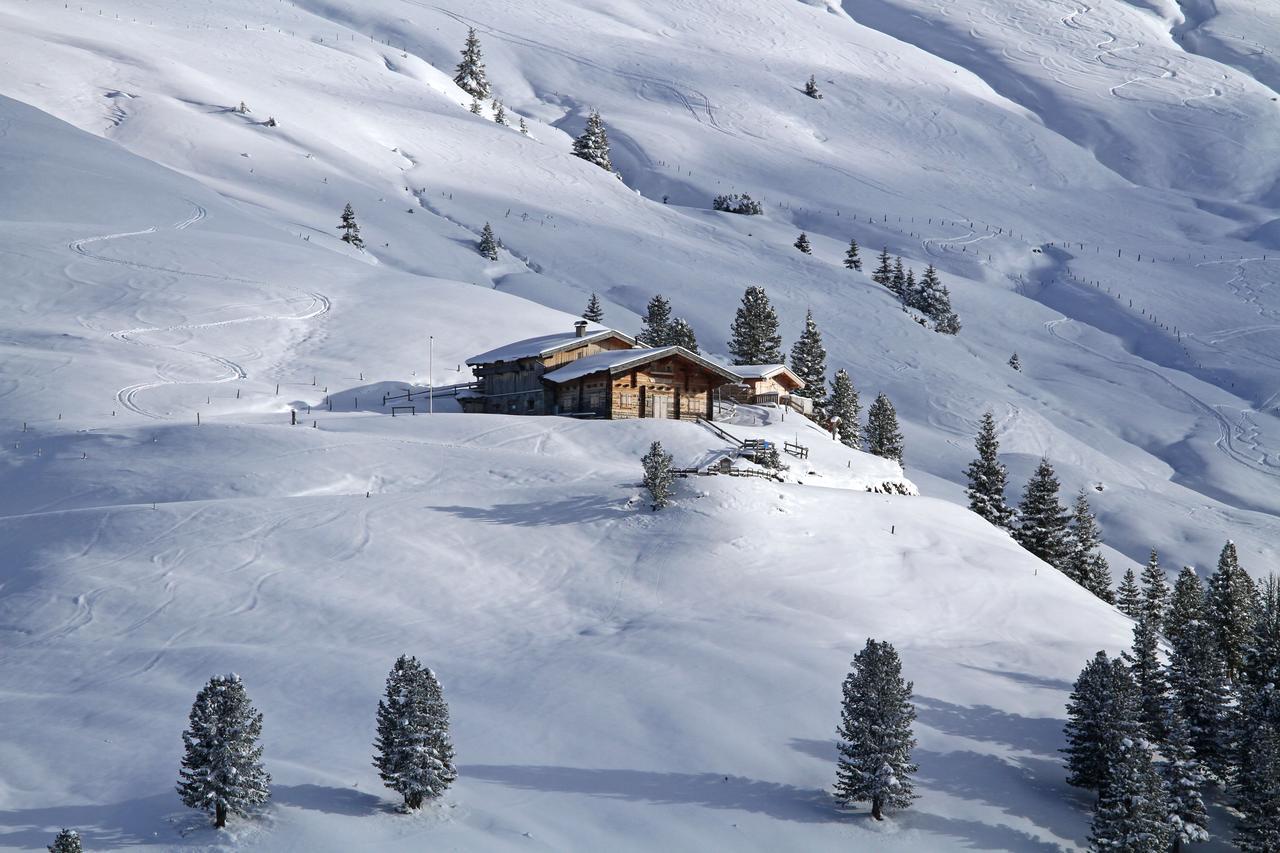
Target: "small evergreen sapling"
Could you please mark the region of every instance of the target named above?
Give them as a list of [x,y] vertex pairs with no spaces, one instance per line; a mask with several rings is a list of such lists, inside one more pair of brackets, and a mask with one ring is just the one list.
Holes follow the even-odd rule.
[[646,313],[642,320],[642,325],[639,338],[646,346],[653,347],[669,346],[671,333],[672,316],[670,302],[660,294],[652,297],[647,304]]
[[258,742],[261,735],[262,715],[253,708],[239,675],[230,674],[225,676],[214,676],[198,694],[190,712],[188,729],[183,732],[184,753],[177,789],[184,805],[214,814],[215,827],[224,827],[229,814],[245,816],[270,797],[270,777],[261,764],[262,748]]
[[824,97],[817,87],[815,76],[811,75],[804,87],[804,94],[814,99],[821,99]]
[[842,444],[855,449],[860,447],[861,432],[859,423],[860,405],[858,394],[847,372],[842,367],[835,372],[831,385],[831,393],[823,405],[827,417],[834,421],[837,437]]
[[596,293],[591,292],[586,308],[583,313],[583,318],[591,322],[600,323],[604,321],[604,312],[600,301]]
[[670,493],[675,478],[672,471],[673,457],[669,454],[665,453],[660,442],[654,440],[649,450],[642,459],[644,474],[643,484],[650,494],[654,511],[667,506],[670,501]]
[[859,252],[859,248],[856,239],[851,239],[849,246],[845,254],[844,263],[845,268],[857,271],[862,271],[862,263]]
[[1163,782],[1155,767],[1151,751],[1146,742],[1137,737],[1123,739],[1115,748],[1111,763],[1108,782],[1102,790],[1096,807],[1090,835],[1091,849],[1097,851],[1116,851],[1120,853],[1167,853],[1172,836],[1172,827],[1169,822],[1169,806]]
[[1120,611],[1131,618],[1136,620],[1142,609],[1142,595],[1131,567],[1126,570],[1116,594],[1116,604]]
[[364,249],[364,244],[352,205],[348,202],[344,208],[338,229],[342,233],[340,239],[358,249]]
[[815,400],[815,408],[820,409],[826,383],[826,351],[811,310],[806,313],[804,329],[793,345],[790,355],[791,369],[804,383],[804,387],[792,392],[797,395]]
[[463,58],[456,69],[454,81],[462,89],[472,96],[475,101],[491,97],[491,88],[487,79],[479,40],[475,28],[470,28],[461,54]]
[[482,104],[478,98],[473,98],[469,110],[473,115],[482,115],[483,111]]
[[1007,485],[1007,468],[998,460],[999,447],[993,415],[989,410],[983,416],[976,442],[977,458],[971,462],[965,472],[968,480],[967,494],[971,510],[995,526],[1008,530],[1013,526],[1014,511],[1006,503],[1005,492]]
[[490,223],[486,222],[482,230],[481,236],[477,246],[477,250],[481,256],[491,261],[497,261],[499,244]]
[[808,238],[806,232],[801,232],[794,243],[794,248],[805,254],[812,254],[812,249]]
[[610,157],[610,148],[605,125],[598,110],[591,110],[583,133],[575,139],[572,151],[574,155],[591,163],[609,172],[614,172]]
[[434,673],[412,656],[400,655],[387,678],[384,696],[378,703],[374,763],[384,784],[403,796],[405,810],[418,810],[426,801],[438,798],[457,778],[453,749],[449,735],[449,717],[441,686]]
[[495,98],[492,102],[493,119],[496,124],[505,126],[508,125],[505,108],[501,101]]
[[868,452],[881,457],[895,460],[901,465],[903,457],[903,437],[900,431],[895,409],[885,394],[880,392],[868,410],[868,421],[865,432]]
[[1013,536],[1022,547],[1049,564],[1061,569],[1070,550],[1071,542],[1068,528],[1070,517],[1059,501],[1059,482],[1053,467],[1047,459],[1042,459],[1026,487],[1018,511],[1019,521]]
[[745,291],[731,327],[730,354],[734,357],[734,365],[767,364],[778,364],[783,362],[781,337],[778,333],[779,324],[777,316],[763,288],[751,285]]
[[1011,356],[1007,364],[1016,371],[1021,371],[1021,365],[1020,360],[1016,352],[1011,355]]
[[524,135],[529,135],[529,129],[526,121],[524,117],[520,117],[518,125],[519,132]]
[[82,853],[82,846],[80,837],[77,831],[72,829],[62,829],[56,837],[53,843],[47,848],[50,853]]
[[911,760],[911,752],[917,743],[911,730],[917,714],[911,701],[913,685],[902,678],[900,658],[891,644],[868,639],[865,648],[854,657],[851,671],[844,682],[840,725],[837,730],[839,757],[834,795],[842,803],[870,802],[872,818],[882,820],[885,808],[906,809],[915,797],[911,776],[919,769]]

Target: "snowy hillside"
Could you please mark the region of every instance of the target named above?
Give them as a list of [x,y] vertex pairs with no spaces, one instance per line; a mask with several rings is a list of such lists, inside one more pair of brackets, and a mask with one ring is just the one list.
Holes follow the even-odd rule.
[[[0,580],[0,848],[42,849],[61,825],[80,827],[88,848],[405,849],[1075,849],[1087,837],[1089,795],[1067,788],[1058,758],[1065,693],[1088,655],[1128,645],[1130,623],[957,505],[979,418],[992,409],[1015,485],[1048,455],[1069,491],[1088,486],[1117,574],[1156,544],[1168,565],[1207,563],[1230,536],[1255,574],[1273,568],[1280,521],[1276,263],[1280,245],[1276,14],[1248,0],[1082,3],[1039,0],[762,0],[733,7],[705,0],[440,4],[402,0],[105,0],[92,6],[0,0],[0,216],[6,236],[0,306],[0,521],[9,558]],[[657,437],[688,467],[714,460],[725,442],[699,425],[463,415],[444,397],[433,416],[387,417],[383,393],[468,381],[467,357],[522,337],[568,329],[593,291],[604,300],[606,323],[632,333],[650,296],[665,293],[711,355],[724,356],[732,312],[747,284],[766,287],[790,345],[811,308],[829,349],[828,367],[848,369],[865,402],[886,391],[904,421],[907,469],[838,446],[794,415],[746,409],[727,428],[740,437],[802,438],[815,452],[779,483],[727,476],[680,479],[672,509],[649,514],[640,499],[638,458]],[[919,699],[920,803],[884,826],[835,811],[830,797],[840,680],[868,635],[897,644]],[[265,719],[266,760],[277,786],[269,815],[217,836],[171,792],[193,692],[214,672],[240,671]],[[396,814],[370,763],[374,706],[387,668],[408,651],[439,672],[453,713],[461,777],[441,808],[411,819]],[[918,326],[884,289],[839,263],[853,236],[869,270],[879,247],[942,272],[965,328],[954,338]],[[468,26],[479,32],[495,92],[530,134],[472,114],[451,73]],[[607,122],[620,181],[568,152],[593,107]],[[764,201],[762,217],[712,212],[712,197],[735,191]],[[366,253],[335,238],[344,203],[359,215]],[[506,247],[492,263],[474,250],[486,221]],[[888,481],[924,496],[865,493]],[[799,91],[813,73],[823,99]],[[803,229],[814,255],[791,248]]]

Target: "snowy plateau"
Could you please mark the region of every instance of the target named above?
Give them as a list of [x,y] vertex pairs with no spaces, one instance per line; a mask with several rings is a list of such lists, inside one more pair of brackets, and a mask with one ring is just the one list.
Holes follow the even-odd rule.
[[[1094,794],[1068,785],[1061,750],[1067,693],[1089,657],[1129,647],[1133,623],[966,509],[964,473],[983,412],[993,412],[1013,494],[1047,456],[1069,497],[1084,487],[1099,518],[1114,578],[1159,547],[1167,570],[1194,564],[1204,577],[1229,537],[1255,578],[1278,568],[1280,496],[1280,5],[1262,0],[0,0],[0,849],[43,850],[62,826],[78,829],[86,849],[322,851],[1046,851],[1086,849]],[[829,370],[847,369],[866,404],[883,391],[898,407],[906,467],[843,446],[793,411],[741,406],[725,429],[811,447],[781,481],[717,476],[678,478],[670,507],[649,511],[639,458],[658,439],[682,467],[704,464],[725,442],[699,423],[463,414],[451,395],[392,418],[382,395],[469,382],[467,357],[524,338],[569,330],[594,291],[609,326],[634,335],[650,296],[665,294],[710,356],[727,362],[730,320],[747,285],[765,286],[789,348],[811,309],[827,345]],[[893,643],[915,688],[918,801],[880,822],[833,799],[842,680],[868,636]],[[258,711],[273,797],[261,813],[218,830],[174,793],[191,701],[212,674],[240,673]],[[436,803],[404,815],[372,765],[375,710],[391,663],[414,654],[439,676],[449,708],[459,779]],[[954,337],[918,325],[869,274],[881,246],[918,271],[936,264],[964,328]],[[467,29],[475,28],[507,127],[453,82]],[[617,178],[569,152],[593,108],[607,123]],[[712,211],[712,198],[734,192],[761,200],[762,216]],[[1230,849],[1231,818],[1216,797],[1208,851]],[[344,204],[360,217],[364,251],[337,239]],[[474,248],[486,222],[503,242],[495,262]],[[841,264],[850,237],[863,246],[864,272]]]

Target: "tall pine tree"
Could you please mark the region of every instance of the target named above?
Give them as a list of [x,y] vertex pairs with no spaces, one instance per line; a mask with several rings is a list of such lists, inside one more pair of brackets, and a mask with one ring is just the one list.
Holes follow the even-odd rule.
[[1139,702],[1139,720],[1150,739],[1157,741],[1164,737],[1168,720],[1168,687],[1159,653],[1159,638],[1146,612],[1140,611],[1134,624],[1132,650],[1124,655],[1138,692]]
[[1028,551],[1053,566],[1063,568],[1071,544],[1068,526],[1071,518],[1059,501],[1059,482],[1052,466],[1046,457],[1042,459],[1027,485],[1018,509],[1018,524],[1013,537]]
[[735,365],[778,364],[783,362],[781,337],[778,333],[779,321],[763,287],[751,286],[746,289],[731,328],[730,353],[733,357]]
[[911,702],[913,685],[902,678],[900,657],[890,643],[868,639],[865,648],[855,655],[851,671],[844,682],[840,725],[837,730],[839,751],[835,795],[841,803],[870,802],[874,820],[883,820],[883,809],[906,809],[915,797],[911,776],[919,769],[911,760],[911,751],[916,744],[912,729],[916,714]]
[[1062,750],[1066,754],[1069,772],[1068,784],[1099,791],[1106,787],[1114,760],[1122,742],[1139,737],[1139,700],[1136,687],[1127,667],[1120,659],[1110,660],[1104,651],[1099,651],[1085,667],[1076,681],[1066,707],[1068,719],[1064,729],[1068,746]]
[[889,289],[902,301],[906,304],[909,294],[906,272],[901,256],[895,258]]
[[498,248],[499,244],[496,238],[490,223],[486,222],[482,230],[481,236],[477,246],[477,251],[483,257],[491,261],[496,261],[498,258]]
[[699,349],[694,331],[689,323],[681,317],[674,317],[670,324],[668,334],[668,345],[682,347],[694,353],[698,353]]
[[1164,571],[1160,566],[1157,550],[1153,547],[1150,553],[1149,559],[1141,574],[1142,589],[1142,608],[1153,628],[1158,632],[1162,629],[1169,598],[1169,590]]
[[859,396],[847,372],[842,367],[835,372],[831,385],[831,392],[824,404],[824,409],[828,418],[833,420],[838,419],[836,423],[836,433],[841,443],[855,449],[860,448],[861,429],[859,421],[860,411]]
[[895,460],[901,464],[903,457],[903,437],[900,431],[895,409],[885,393],[879,393],[868,410],[868,420],[865,431],[865,435],[868,452],[880,457]]
[[582,316],[586,320],[597,323],[603,322],[604,318],[604,312],[600,301],[596,293],[592,292]]
[[1168,732],[1160,746],[1165,759],[1163,771],[1167,793],[1168,821],[1172,835],[1171,850],[1177,853],[1184,844],[1201,843],[1209,840],[1209,818],[1203,797],[1203,790],[1207,781],[1204,771],[1195,755],[1188,724],[1174,712],[1167,721]]
[[68,829],[62,829],[56,837],[52,845],[47,846],[49,853],[82,853],[83,848],[79,834],[76,830]]
[[491,88],[486,76],[479,40],[475,28],[470,28],[468,33],[462,54],[462,59],[457,67],[454,82],[476,100],[488,99],[491,95]]
[[610,157],[610,148],[605,125],[598,110],[591,110],[583,133],[575,139],[572,151],[574,155],[610,172],[614,172]]
[[245,816],[268,799],[270,794],[270,777],[261,764],[262,748],[258,742],[261,735],[262,715],[254,709],[238,674],[214,676],[198,694],[190,712],[188,729],[183,732],[184,753],[177,789],[184,805],[214,814],[215,827],[224,827],[229,814]]
[[1007,505],[1005,494],[1008,474],[1007,468],[998,460],[999,447],[993,415],[989,410],[983,416],[975,444],[978,455],[970,464],[966,470],[968,485],[966,492],[969,500],[969,508],[990,523],[1006,530],[1011,529],[1014,516],[1013,509]]
[[1244,650],[1250,635],[1257,599],[1257,589],[1248,574],[1240,567],[1236,547],[1233,542],[1228,541],[1221,552],[1216,571],[1209,579],[1207,590],[1208,615],[1221,656],[1230,678],[1235,678],[1243,663]]
[[642,325],[639,337],[644,344],[650,347],[659,347],[668,346],[670,341],[672,316],[670,302],[660,294],[652,297],[646,307],[646,313],[642,320]]
[[816,407],[820,409],[826,386],[826,351],[823,345],[820,333],[810,309],[806,314],[804,329],[793,345],[790,356],[792,370],[804,383],[804,387],[796,390],[793,394],[814,400]]
[[1126,738],[1115,747],[1107,783],[1103,789],[1096,807],[1090,835],[1091,849],[1097,851],[1115,851],[1119,853],[1167,853],[1172,837],[1167,796],[1163,783],[1155,767],[1151,751],[1146,742],[1140,738]]
[[1126,571],[1116,592],[1116,606],[1126,615],[1133,619],[1137,618],[1142,609],[1143,601],[1141,590],[1138,586],[1134,572],[1130,566]]
[[1233,802],[1241,817],[1237,824],[1235,839],[1241,849],[1258,853],[1275,853],[1280,850],[1280,581],[1273,574],[1262,584],[1250,638],[1246,646],[1240,680],[1240,704],[1237,729],[1236,761],[1237,773],[1232,790]]
[[1206,618],[1204,589],[1192,566],[1184,566],[1175,581],[1163,622],[1163,633],[1171,645],[1176,645],[1183,637],[1193,622],[1202,621]]
[[448,711],[439,682],[433,672],[414,657],[400,655],[387,678],[383,699],[378,704],[374,764],[386,786],[402,795],[406,811],[420,809],[425,801],[438,798],[457,778],[453,748],[450,740]]
[[893,275],[894,273],[891,261],[891,257],[887,251],[887,247],[882,249],[882,252],[878,256],[876,269],[873,272],[871,277],[874,282],[892,290]]
[[1073,508],[1068,532],[1067,549],[1064,559],[1063,572],[1102,600],[1111,603],[1113,599],[1110,568],[1100,550],[1101,535],[1094,515],[1088,502],[1086,493],[1083,488],[1078,492]]
[[1231,776],[1232,750],[1231,693],[1220,652],[1211,626],[1207,619],[1190,619],[1170,641],[1171,649],[1166,675],[1173,709],[1186,720],[1196,755],[1213,778],[1224,782]]

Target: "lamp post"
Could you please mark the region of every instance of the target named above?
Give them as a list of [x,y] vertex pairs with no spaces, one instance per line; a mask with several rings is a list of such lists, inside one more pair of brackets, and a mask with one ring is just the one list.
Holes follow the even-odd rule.
[[433,366],[434,360],[434,337],[429,335],[429,373],[428,377],[429,399],[429,414],[433,414],[434,370]]

